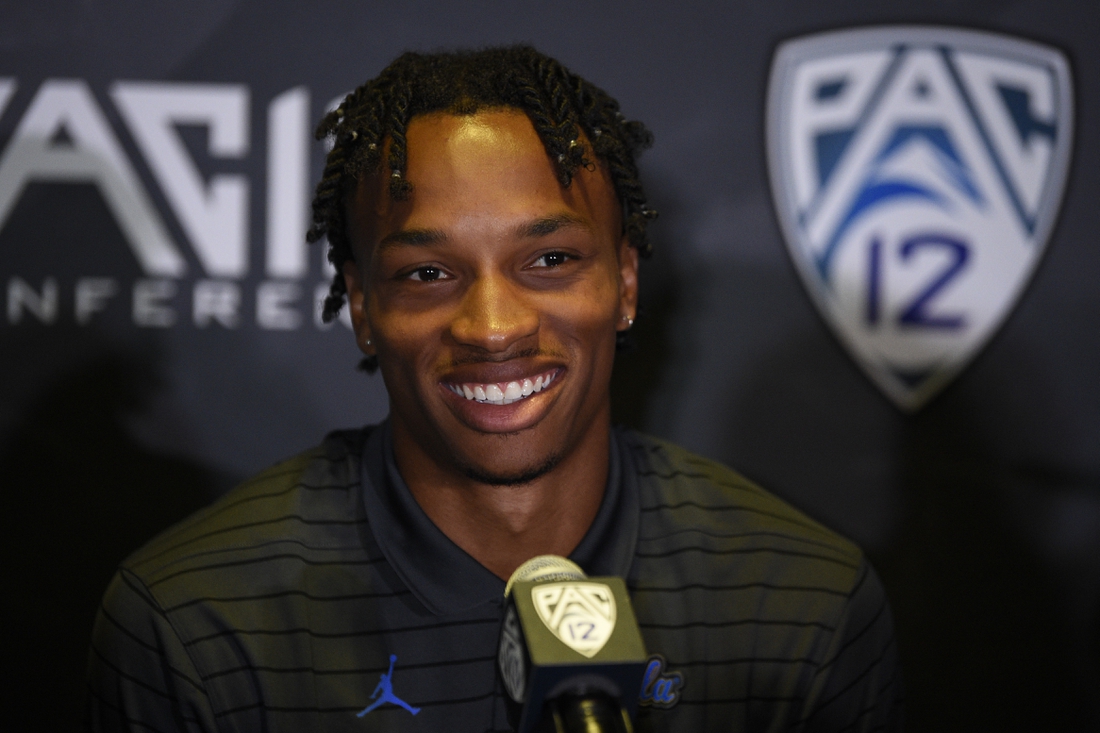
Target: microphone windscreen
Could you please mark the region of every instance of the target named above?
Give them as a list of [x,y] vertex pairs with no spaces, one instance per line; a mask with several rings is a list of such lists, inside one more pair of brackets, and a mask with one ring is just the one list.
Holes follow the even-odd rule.
[[514,583],[519,581],[546,582],[556,580],[579,580],[587,577],[583,570],[576,564],[564,557],[553,555],[541,555],[530,559],[521,565],[512,574],[507,582],[504,593],[505,597],[509,597]]

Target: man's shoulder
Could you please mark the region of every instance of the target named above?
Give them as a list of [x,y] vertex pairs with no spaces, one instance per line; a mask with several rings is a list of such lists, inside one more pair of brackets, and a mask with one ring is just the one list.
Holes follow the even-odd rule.
[[358,466],[363,443],[373,427],[329,433],[321,444],[270,467],[240,484],[203,509],[165,530],[123,561],[121,569],[138,577],[146,584],[159,584],[196,566],[206,567],[212,558],[228,563],[245,556],[252,556],[279,545],[308,544],[307,535],[324,535],[327,529],[355,523],[356,490],[360,482]]
[[767,538],[769,544],[793,553],[823,551],[847,565],[858,566],[864,555],[857,545],[811,518],[785,501],[724,464],[698,455],[672,443],[630,430],[627,435],[638,478],[643,524],[663,525],[666,532],[692,532],[696,534],[758,542]]
[[703,729],[706,719],[736,716],[746,702],[769,701],[773,728],[897,730],[900,711],[900,680],[890,612],[883,587],[858,547],[726,466],[646,435],[628,434],[638,486],[641,516],[631,579],[632,604],[648,649],[662,653],[683,683],[682,698],[670,714],[683,729]]

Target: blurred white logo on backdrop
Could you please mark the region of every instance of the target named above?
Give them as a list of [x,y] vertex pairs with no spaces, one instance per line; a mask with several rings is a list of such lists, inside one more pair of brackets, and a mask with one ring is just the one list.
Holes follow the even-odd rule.
[[823,33],[786,42],[777,49],[768,86],[767,141],[773,196],[790,254],[820,312],[871,379],[900,408],[914,411],[944,387],[981,349],[1014,307],[1043,253],[1061,200],[1072,143],[1072,92],[1067,61],[1058,50],[1006,36],[947,28],[886,27]]
[[[96,186],[145,277],[125,284],[115,277],[79,277],[61,287],[56,276],[29,283],[20,273],[5,273],[7,323],[58,321],[62,297],[70,303],[77,324],[91,323],[98,314],[125,301],[135,326],[165,328],[190,320],[199,329],[214,324],[233,329],[243,324],[242,312],[252,312],[258,327],[269,330],[295,330],[311,320],[322,329],[319,306],[333,272],[326,261],[312,290],[300,282],[310,274],[304,235],[309,223],[310,92],[304,87],[291,88],[269,101],[266,111],[266,176],[260,187],[264,189],[262,264],[255,268],[250,260],[252,182],[246,172],[203,175],[180,135],[182,125],[205,129],[206,156],[215,161],[243,161],[251,151],[251,92],[247,85],[180,82],[116,81],[106,91],[139,154],[132,160],[88,83],[82,79],[46,79],[39,85],[0,155],[0,230],[31,182],[87,183]],[[0,115],[4,115],[18,85],[16,78],[0,78]],[[168,207],[158,208],[135,164],[144,163]],[[190,257],[165,222],[170,218],[177,223],[181,239],[189,245]],[[264,279],[248,287],[240,281],[256,273]],[[254,294],[254,306],[244,302]]]

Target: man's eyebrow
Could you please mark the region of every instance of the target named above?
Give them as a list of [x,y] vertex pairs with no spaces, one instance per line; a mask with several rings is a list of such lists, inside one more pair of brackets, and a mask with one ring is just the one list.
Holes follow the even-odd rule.
[[586,229],[592,228],[588,221],[575,215],[564,213],[541,218],[518,227],[518,234],[522,237],[530,237],[535,238],[547,236],[563,228],[577,226]]
[[379,243],[379,247],[394,246],[423,246],[437,243],[446,240],[447,236],[442,230],[424,229],[412,229],[394,232],[382,238]]

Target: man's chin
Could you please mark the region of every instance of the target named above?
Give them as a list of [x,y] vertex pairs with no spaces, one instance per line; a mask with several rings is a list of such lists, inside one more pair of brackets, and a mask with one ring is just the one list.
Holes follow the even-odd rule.
[[510,470],[494,470],[488,467],[468,465],[463,466],[463,472],[467,477],[480,483],[496,486],[518,486],[530,483],[547,474],[559,465],[565,454],[561,453],[553,453],[540,463]]

